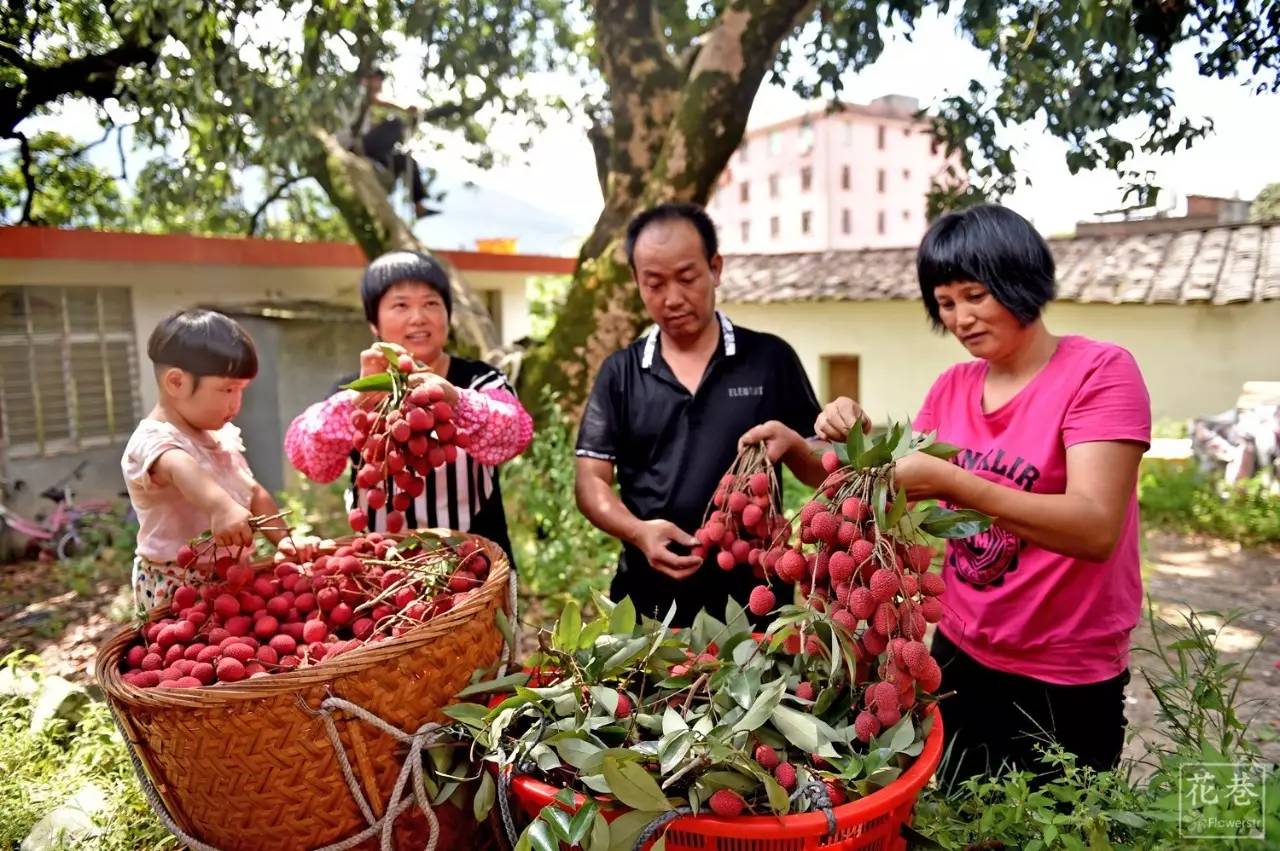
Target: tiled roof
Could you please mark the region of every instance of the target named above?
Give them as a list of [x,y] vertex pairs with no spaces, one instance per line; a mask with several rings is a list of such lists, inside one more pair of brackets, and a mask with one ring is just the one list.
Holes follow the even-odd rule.
[[[1058,238],[1049,241],[1057,264],[1058,300],[1110,303],[1230,303],[1280,299],[1280,221],[1158,233]],[[796,301],[847,301],[913,299],[920,297],[914,267],[915,248],[897,248],[768,255],[732,255],[725,258],[720,297],[728,303],[762,303]]]

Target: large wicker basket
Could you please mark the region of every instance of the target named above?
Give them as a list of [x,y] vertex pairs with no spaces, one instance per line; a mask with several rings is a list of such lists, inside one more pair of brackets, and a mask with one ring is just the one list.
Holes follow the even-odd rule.
[[[139,633],[134,627],[121,630],[101,647],[95,674],[122,724],[129,743],[177,827],[199,840],[226,851],[268,851],[319,847],[357,834],[368,826],[349,788],[317,708],[326,697],[335,696],[361,706],[400,729],[411,732],[428,722],[446,720],[441,712],[476,670],[496,663],[504,641],[494,619],[508,599],[509,563],[502,549],[481,538],[493,567],[484,585],[451,610],[400,637],[370,645],[314,667],[255,680],[200,689],[138,689],[121,680],[121,657]],[[395,784],[406,747],[370,725],[341,713],[335,718],[341,739],[364,795],[379,818]]]

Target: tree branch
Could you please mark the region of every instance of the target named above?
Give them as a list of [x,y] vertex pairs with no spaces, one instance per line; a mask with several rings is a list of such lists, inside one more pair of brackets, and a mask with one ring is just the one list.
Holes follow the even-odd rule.
[[[346,222],[355,239],[370,259],[395,248],[430,253],[416,238],[407,224],[397,216],[368,160],[345,149],[326,131],[315,129],[311,134],[318,144],[317,154],[308,165],[311,176],[315,177]],[[496,364],[504,355],[500,338],[482,300],[452,265],[437,257],[449,274],[452,293],[452,323],[463,340],[476,348],[481,359]]]
[[126,43],[103,53],[72,59],[52,67],[32,67],[27,71],[25,86],[6,85],[0,91],[0,136],[12,133],[19,123],[40,107],[54,102],[66,95],[82,95],[101,102],[115,94],[118,74],[123,68],[152,62],[158,57],[158,47],[148,44]]
[[28,138],[22,133],[14,132],[9,135],[9,138],[15,138],[19,141],[22,173],[27,192],[20,217],[19,224],[33,224],[32,215],[34,201],[38,191],[32,170],[33,160]]
[[611,134],[610,129],[601,113],[601,108],[597,106],[588,109],[588,114],[591,124],[587,132],[588,139],[592,147],[595,161],[597,176],[603,198],[608,196],[608,179],[610,168],[610,150]]
[[657,161],[678,102],[685,75],[671,57],[666,39],[659,27],[657,9],[651,0],[596,0],[593,7],[600,67],[608,86],[610,120],[607,137],[592,140],[600,166],[600,148],[607,150],[607,170],[600,179],[606,202],[592,233],[582,247],[581,257],[594,257],[631,216],[645,188],[646,176]]
[[66,154],[64,158],[69,159],[74,159],[81,156],[91,149],[106,142],[110,136],[111,132],[118,128],[108,116],[107,121],[107,125],[102,137],[95,141],[89,143]]
[[705,204],[713,185],[742,138],[750,109],[765,75],[777,55],[782,42],[812,13],[815,0],[740,0],[728,6],[704,36],[691,68],[666,136],[664,149],[654,169],[648,173],[645,203],[677,198]]
[[252,237],[256,235],[260,218],[270,205],[281,198],[286,191],[292,186],[307,178],[302,175],[296,175],[285,180],[272,191],[255,210],[250,217],[246,231],[246,236]]
[[127,180],[127,174],[126,159],[123,138],[123,133],[124,127],[120,127],[117,136],[117,150],[121,168],[119,178],[122,182]]

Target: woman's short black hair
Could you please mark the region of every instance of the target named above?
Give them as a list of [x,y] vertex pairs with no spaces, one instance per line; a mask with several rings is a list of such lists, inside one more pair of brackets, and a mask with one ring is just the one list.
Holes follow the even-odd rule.
[[963,281],[973,281],[983,284],[999,302],[1025,325],[1034,321],[1055,295],[1055,262],[1046,241],[1027,220],[1012,210],[996,205],[981,205],[944,215],[934,222],[922,240],[917,253],[917,271],[922,297],[934,328],[942,327],[935,291],[936,287]]
[[252,379],[257,375],[259,366],[255,344],[240,325],[224,314],[207,309],[188,309],[173,313],[159,323],[148,338],[148,355],[156,367],[175,367],[191,373],[198,379],[208,376],[242,379]]
[[448,273],[436,259],[423,253],[407,250],[396,250],[382,255],[370,262],[362,277],[360,289],[364,310],[369,323],[377,327],[378,307],[387,291],[397,283],[408,282],[425,284],[439,293],[447,313],[451,316],[452,308],[451,286]]
[[701,206],[690,203],[666,202],[647,209],[636,215],[627,226],[625,241],[625,250],[629,265],[634,273],[634,250],[636,241],[645,228],[652,224],[660,222],[682,220],[689,222],[699,233],[703,246],[705,256],[708,262],[718,253],[718,238],[714,224]]

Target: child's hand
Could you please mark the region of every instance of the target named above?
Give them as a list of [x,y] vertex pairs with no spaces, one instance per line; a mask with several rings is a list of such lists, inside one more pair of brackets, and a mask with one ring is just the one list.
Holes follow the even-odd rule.
[[313,560],[318,554],[320,542],[320,537],[313,535],[294,535],[283,538],[277,545],[276,561],[294,561],[303,562]]
[[252,516],[248,509],[228,499],[220,504],[210,516],[210,527],[215,543],[220,546],[251,546],[254,534],[249,522]]

